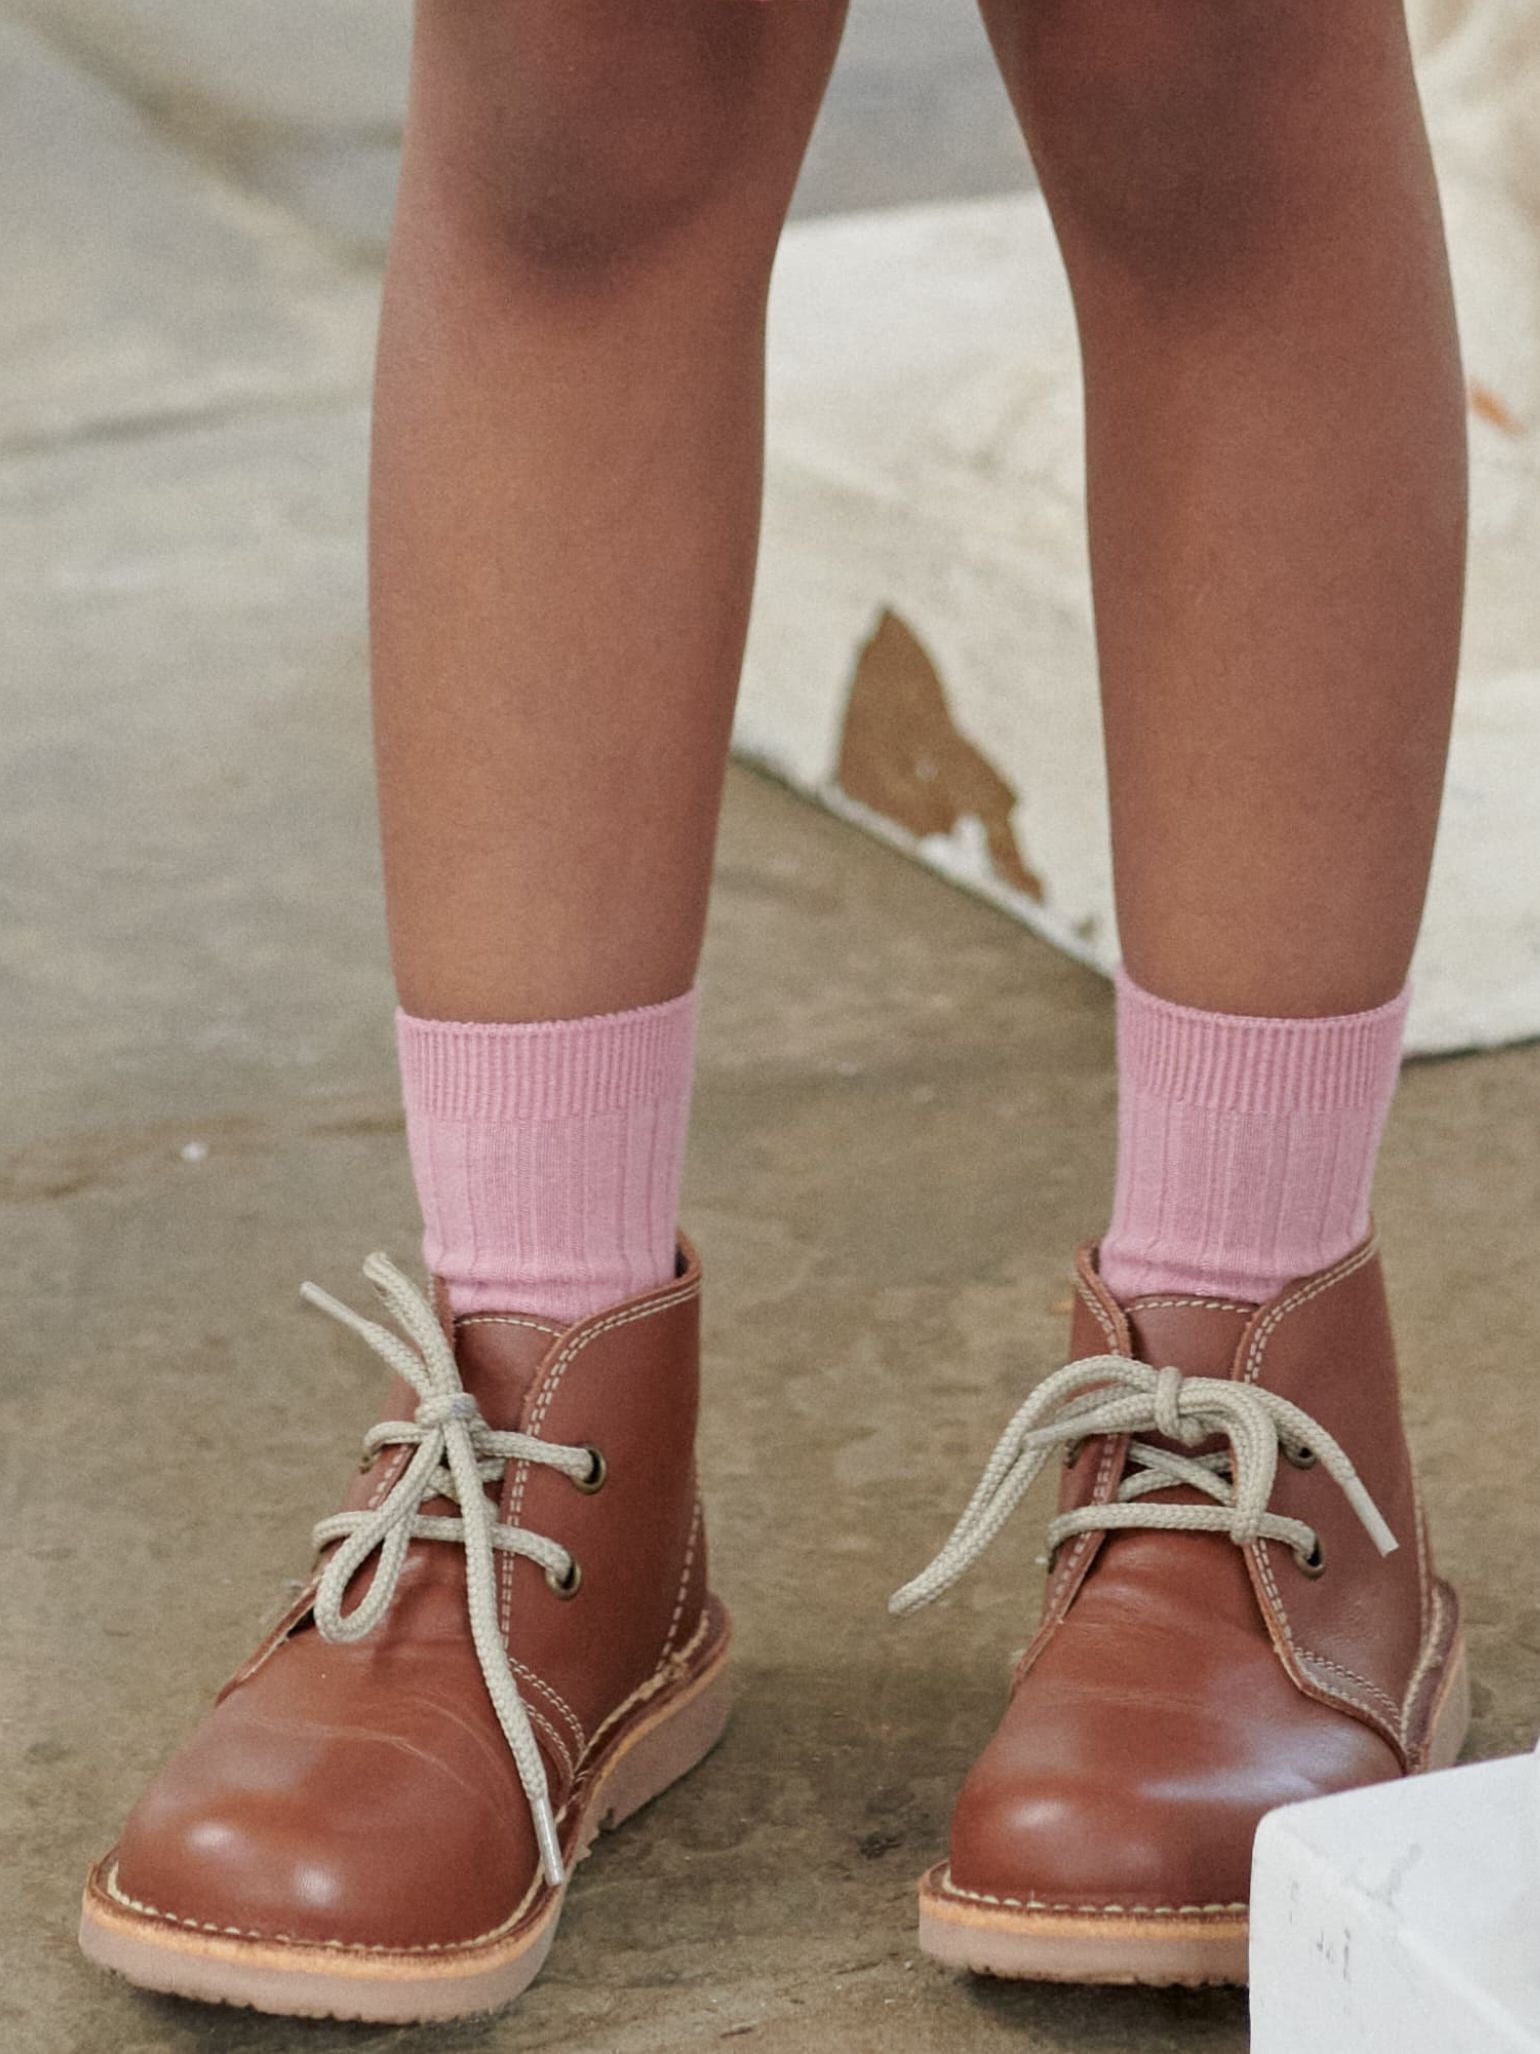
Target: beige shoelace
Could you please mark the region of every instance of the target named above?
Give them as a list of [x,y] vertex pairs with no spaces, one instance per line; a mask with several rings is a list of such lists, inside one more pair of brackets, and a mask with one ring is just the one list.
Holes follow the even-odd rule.
[[[546,1537],[500,1522],[484,1486],[501,1481],[509,1460],[547,1465],[584,1484],[594,1476],[593,1450],[547,1443],[526,1434],[489,1429],[461,1381],[455,1355],[431,1306],[409,1279],[384,1255],[376,1252],[362,1266],[406,1340],[308,1282],[301,1288],[305,1299],[358,1334],[420,1397],[412,1421],[384,1421],[371,1428],[364,1442],[366,1457],[389,1445],[410,1445],[416,1450],[387,1496],[373,1509],[341,1513],[317,1523],[313,1536],[317,1548],[340,1541],[319,1578],[313,1605],[314,1622],[325,1640],[350,1643],[366,1638],[388,1613],[411,1540],[458,1542],[466,1552],[467,1611],[482,1675],[531,1809],[544,1873],[553,1888],[564,1883],[564,1869],[544,1765],[526,1709],[513,1679],[499,1621],[494,1558],[500,1550],[540,1563],[555,1587],[571,1583],[577,1568],[568,1550]],[[364,1596],[346,1614],[341,1607],[350,1581],[377,1549],[378,1559]],[[435,1496],[456,1502],[460,1517],[423,1516],[421,1506]]]
[[[1225,1532],[1239,1546],[1263,1537],[1285,1543],[1306,1569],[1318,1564],[1319,1538],[1306,1523],[1268,1511],[1281,1446],[1298,1462],[1318,1461],[1338,1485],[1382,1556],[1395,1550],[1397,1542],[1340,1445],[1305,1411],[1263,1388],[1227,1380],[1185,1375],[1174,1367],[1155,1368],[1116,1354],[1077,1359],[1044,1379],[1009,1422],[953,1532],[930,1564],[889,1599],[889,1610],[900,1615],[925,1605],[955,1584],[986,1549],[1057,1447],[1094,1436],[1155,1433],[1191,1447],[1220,1434],[1230,1447],[1192,1457],[1134,1438],[1128,1445],[1128,1470],[1112,1502],[1088,1505],[1056,1517],[1048,1528],[1050,1559],[1069,1537],[1088,1531],[1131,1528]],[[1214,1501],[1206,1504],[1139,1502],[1174,1485],[1187,1485]]]

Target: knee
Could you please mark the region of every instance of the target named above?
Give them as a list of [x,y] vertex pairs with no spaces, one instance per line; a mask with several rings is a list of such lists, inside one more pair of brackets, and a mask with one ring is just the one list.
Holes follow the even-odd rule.
[[1147,283],[1175,289],[1228,277],[1266,247],[1309,176],[1308,126],[1316,82],[1333,59],[1333,19],[1364,10],[1356,0],[996,0],[1012,17],[1003,39],[1040,174],[1071,257],[1109,263]]
[[758,94],[753,42],[761,9],[636,8],[633,0],[507,6],[506,0],[421,0],[411,136],[439,179],[439,203],[511,268],[555,289],[586,290],[642,264],[716,207],[731,212],[736,193],[753,212],[749,164],[754,155]]

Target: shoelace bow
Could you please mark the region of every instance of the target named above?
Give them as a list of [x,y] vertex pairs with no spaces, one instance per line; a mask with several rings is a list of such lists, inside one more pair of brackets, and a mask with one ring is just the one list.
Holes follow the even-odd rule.
[[[920,1608],[950,1588],[984,1552],[1058,1446],[1093,1437],[1153,1432],[1190,1447],[1222,1434],[1229,1448],[1190,1456],[1135,1438],[1128,1443],[1128,1469],[1113,1501],[1080,1507],[1055,1517],[1048,1529],[1050,1559],[1071,1536],[1090,1531],[1134,1528],[1225,1532],[1239,1546],[1263,1537],[1288,1545],[1304,1567],[1316,1559],[1319,1538],[1306,1523],[1268,1510],[1281,1445],[1293,1450],[1297,1459],[1315,1458],[1339,1486],[1381,1555],[1394,1551],[1397,1542],[1339,1443],[1304,1410],[1258,1386],[1149,1366],[1122,1356],[1104,1354],[1072,1362],[1044,1379],[1011,1418],[954,1530],[930,1564],[889,1599],[889,1611],[899,1615]],[[1151,1494],[1180,1484],[1200,1491],[1212,1503],[1140,1503]]]
[[[302,1297],[359,1335],[420,1397],[412,1421],[382,1421],[369,1430],[364,1443],[366,1457],[389,1445],[413,1445],[413,1456],[381,1503],[373,1509],[340,1513],[317,1523],[312,1532],[317,1548],[340,1541],[319,1577],[312,1608],[316,1628],[331,1643],[366,1639],[390,1609],[411,1540],[458,1542],[466,1549],[467,1614],[481,1673],[530,1807],[544,1873],[553,1888],[562,1886],[564,1869],[544,1763],[510,1665],[499,1621],[494,1558],[500,1550],[541,1564],[553,1580],[571,1580],[575,1565],[569,1552],[554,1540],[499,1521],[485,1485],[500,1483],[509,1460],[542,1464],[583,1482],[593,1474],[593,1451],[548,1443],[523,1433],[492,1430],[463,1386],[452,1347],[426,1298],[385,1255],[376,1252],[362,1266],[406,1340],[310,1283],[302,1285]],[[341,1608],[350,1580],[377,1550],[379,1555],[366,1591],[348,1613]],[[435,1496],[456,1502],[460,1516],[424,1516],[420,1507]]]

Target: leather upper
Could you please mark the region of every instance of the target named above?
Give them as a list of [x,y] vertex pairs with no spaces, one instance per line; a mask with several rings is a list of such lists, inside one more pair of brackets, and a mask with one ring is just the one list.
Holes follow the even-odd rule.
[[[509,1930],[543,1890],[527,1801],[479,1670],[466,1618],[464,1550],[450,1543],[413,1540],[390,1611],[365,1640],[331,1645],[313,1626],[307,1592],[223,1691],[214,1709],[146,1791],[123,1830],[112,1880],[117,1895],[177,1922],[258,1937],[396,1949],[459,1947]],[[576,1595],[561,1597],[536,1563],[499,1556],[500,1618],[516,1681],[537,1732],[565,1845],[578,1830],[570,1799],[600,1751],[709,1637],[704,1540],[693,1462],[697,1383],[699,1266],[687,1247],[673,1282],[565,1330],[519,1314],[472,1315],[453,1324],[460,1373],[488,1424],[602,1452],[604,1485],[589,1495],[552,1468],[511,1462],[498,1494],[501,1518],[558,1540],[582,1567]],[[347,1492],[348,1509],[380,1502],[412,1452],[392,1445]],[[410,1420],[415,1398],[397,1384],[382,1416]],[[372,1570],[367,1562],[348,1593],[350,1605]]]
[[[1071,1355],[1124,1354],[1191,1374],[1254,1381],[1299,1405],[1340,1441],[1396,1535],[1397,1551],[1382,1559],[1326,1471],[1280,1459],[1270,1509],[1308,1522],[1323,1543],[1324,1570],[1312,1578],[1277,1541],[1239,1546],[1224,1533],[1137,1530],[1073,1537],[1052,1569],[1042,1623],[1019,1665],[1006,1715],[962,1789],[953,1823],[947,1886],[964,1894],[1066,1910],[1244,1909],[1256,1822],[1278,1804],[1393,1777],[1423,1763],[1434,1691],[1456,1627],[1453,1596],[1433,1578],[1398,1402],[1394,1356],[1378,1260],[1372,1243],[1260,1308],[1182,1297],[1147,1297],[1120,1308],[1101,1285],[1090,1248],[1079,1256]],[[1125,1471],[1125,1438],[1091,1440],[1062,1474],[1061,1510],[1112,1498]]]

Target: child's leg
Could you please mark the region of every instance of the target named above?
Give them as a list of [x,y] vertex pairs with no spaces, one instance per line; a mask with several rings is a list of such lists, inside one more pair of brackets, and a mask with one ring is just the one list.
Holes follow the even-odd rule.
[[[1465,511],[1463,392],[1439,209],[1398,0],[984,0],[989,25],[1036,158],[1074,287],[1085,359],[1091,537],[1125,980],[1121,995],[1124,1061],[1119,1193],[1104,1266],[1115,1289],[1206,1288],[1255,1297],[1343,1252],[1364,1233],[1374,1155],[1395,1072],[1403,986],[1423,904],[1447,745],[1461,613]],[[1308,1029],[1239,1028],[1214,1014],[1310,1021]],[[1151,993],[1206,1017],[1157,1009]]]
[[1123,949],[1131,975],[1164,998],[1244,1015],[1327,1015],[1375,1006],[1400,990],[1420,917],[1444,766],[1461,606],[1465,509],[1463,393],[1438,204],[1398,0],[984,0],[984,11],[1041,174],[1073,285],[1085,358],[1091,536]]
[[671,1268],[691,1062],[693,978],[756,552],[762,461],[763,311],[776,240],[838,39],[844,0],[802,0],[769,9],[730,0],[639,7],[631,0],[429,0],[420,8],[399,212],[389,265],[379,360],[373,502],[374,682],[387,883],[411,1148],[426,1219],[428,1259],[462,1311],[502,1304],[569,1319],[660,1280]]
[[739,0],[518,0],[423,0],[380,343],[372,520],[375,702],[392,944],[402,1002],[411,1013],[481,1021],[554,1019],[672,999],[691,983],[701,934],[715,820],[755,558],[761,465],[762,317],[773,250],[838,38],[843,0],[760,8]]
[[1397,0],[983,0],[993,37],[1036,156],[1074,287],[1086,367],[1091,535],[1126,976],[1120,992],[1120,1145],[1112,1233],[1081,1262],[1070,1370],[1014,1426],[992,1473],[1000,1481],[902,1603],[924,1599],[962,1570],[1058,1435],[1066,1456],[1044,1621],[954,1815],[949,1859],[922,1886],[922,1943],[944,1958],[1000,1973],[1179,1982],[1245,1978],[1249,1865],[1257,1820],[1274,1805],[1448,1762],[1464,1730],[1464,1673],[1453,1596],[1432,1576],[1397,1404],[1394,1353],[1366,1217],[1370,1174],[1397,1067],[1404,979],[1422,904],[1443,770],[1460,615],[1464,497],[1461,385],[1439,217]]
[[773,246],[836,40],[841,1],[422,0],[403,185],[382,336],[374,501],[374,623],[381,792],[409,1130],[442,1297],[431,1307],[399,1271],[368,1265],[403,1333],[362,1330],[399,1375],[340,1514],[316,1528],[320,1576],[147,1791],[89,1888],[81,1935],[90,1954],[150,1987],[305,2014],[401,2022],[483,2011],[517,1994],[537,1971],[561,1911],[563,1881],[601,1827],[634,1811],[697,1762],[722,1730],[727,1619],[710,1592],[694,1465],[699,1267],[673,1236],[694,1014],[690,995],[754,554],[760,464],[761,322]]

